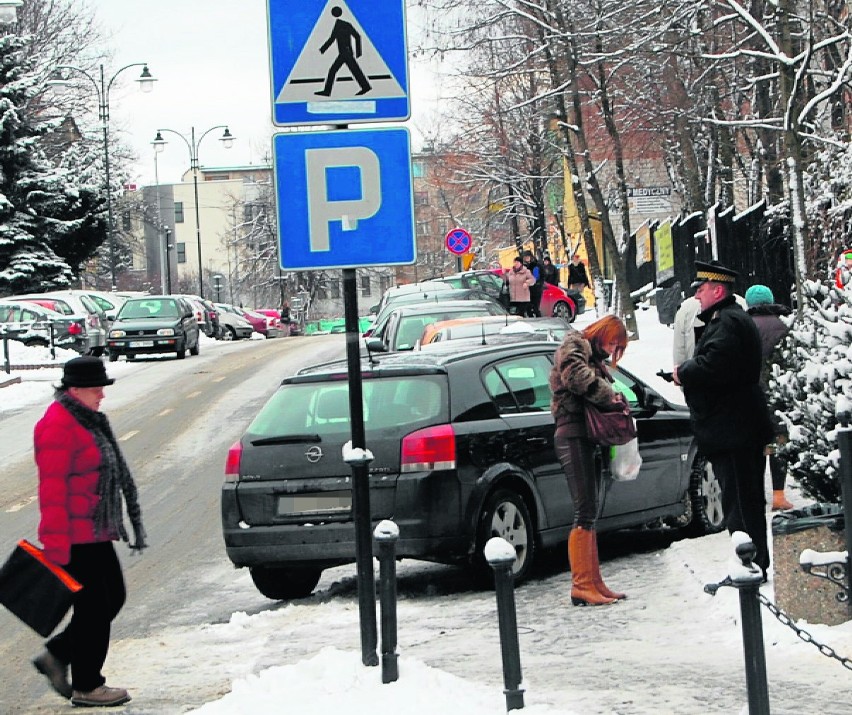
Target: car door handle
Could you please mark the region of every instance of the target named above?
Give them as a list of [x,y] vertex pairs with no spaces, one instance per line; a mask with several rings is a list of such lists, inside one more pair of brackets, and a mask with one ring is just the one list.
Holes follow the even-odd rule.
[[546,446],[548,443],[548,439],[541,437],[531,437],[524,440],[527,444],[535,446]]

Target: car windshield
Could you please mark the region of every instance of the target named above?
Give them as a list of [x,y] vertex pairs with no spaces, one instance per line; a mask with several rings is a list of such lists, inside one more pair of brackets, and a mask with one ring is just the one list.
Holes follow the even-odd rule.
[[146,299],[138,301],[128,301],[122,308],[117,319],[173,318],[180,317],[176,302],[172,299]]
[[[339,435],[351,433],[348,386],[345,381],[322,383],[287,384],[278,390],[260,411],[247,430],[248,439],[278,438],[314,436]],[[444,380],[439,375],[421,375],[363,380],[364,417],[367,433],[390,429],[409,432],[414,424],[447,420],[447,403]]]

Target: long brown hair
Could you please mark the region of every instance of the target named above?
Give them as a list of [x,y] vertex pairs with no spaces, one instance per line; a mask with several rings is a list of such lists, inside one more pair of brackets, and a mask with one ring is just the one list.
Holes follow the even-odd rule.
[[599,349],[603,343],[614,341],[618,346],[611,357],[612,364],[616,365],[622,356],[627,346],[628,338],[626,326],[619,317],[612,315],[607,315],[587,326],[582,332],[583,337]]

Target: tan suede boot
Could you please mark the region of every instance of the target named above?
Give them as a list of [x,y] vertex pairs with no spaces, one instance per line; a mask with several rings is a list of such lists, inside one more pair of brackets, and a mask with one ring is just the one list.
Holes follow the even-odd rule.
[[772,511],[780,511],[793,509],[793,505],[786,497],[784,490],[773,490]]
[[568,546],[572,577],[571,601],[573,605],[605,605],[614,603],[616,599],[603,595],[597,590],[594,580],[594,575],[597,570],[597,566],[594,551],[594,532],[578,527],[571,530]]
[[597,538],[597,532],[592,530],[594,548],[593,553],[596,570],[594,577],[595,585],[599,593],[607,597],[618,600],[627,599],[626,593],[615,592],[608,588],[604,582],[600,571]]

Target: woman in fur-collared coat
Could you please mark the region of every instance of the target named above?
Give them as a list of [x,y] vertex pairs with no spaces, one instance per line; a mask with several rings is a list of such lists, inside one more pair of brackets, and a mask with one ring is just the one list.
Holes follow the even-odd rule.
[[556,426],[554,441],[556,453],[566,475],[574,506],[574,524],[570,534],[568,546],[572,575],[572,604],[577,605],[604,605],[625,598],[625,594],[612,591],[605,585],[600,573],[595,526],[598,512],[599,485],[594,463],[595,446],[587,437],[584,414],[584,402],[589,401],[602,408],[613,406],[621,399],[611,387],[612,380],[604,362],[609,357],[615,365],[623,354],[627,344],[627,333],[624,323],[617,317],[608,315],[587,327],[582,333],[572,330],[568,332],[556,354],[550,377],[552,396],[551,408]]

